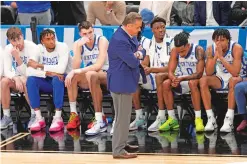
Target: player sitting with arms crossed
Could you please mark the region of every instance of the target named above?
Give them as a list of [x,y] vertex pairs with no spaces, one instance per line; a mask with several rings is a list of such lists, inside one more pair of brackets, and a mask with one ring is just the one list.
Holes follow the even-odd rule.
[[179,94],[183,94],[191,92],[191,97],[193,106],[194,106],[196,118],[195,117],[196,132],[204,131],[203,119],[202,121],[201,116],[201,112],[199,84],[199,79],[203,76],[205,62],[204,59],[204,51],[202,47],[192,43],[189,43],[188,38],[189,40],[189,34],[185,32],[181,32],[174,37],[174,43],[175,47],[172,49],[169,64],[168,72],[169,78],[163,82],[163,95],[164,99],[168,112],[169,118],[164,124],[160,126],[159,130],[163,131],[167,131],[173,129],[175,130],[179,128],[178,122],[175,116],[175,112],[173,108],[174,102],[174,98],[173,91]]
[[242,66],[242,62],[243,50],[241,46],[237,43],[233,41],[231,41],[231,37],[230,32],[226,29],[218,29],[214,31],[215,41],[213,45],[208,47],[206,53],[207,54],[206,73],[207,76],[202,77],[200,80],[200,86],[202,99],[205,107],[208,119],[207,123],[205,127],[205,131],[214,131],[217,127],[216,119],[212,110],[210,89],[228,89],[228,110],[225,117],[223,125],[220,130],[222,132],[229,132],[233,131],[233,124],[235,104],[234,92],[234,88],[237,83],[241,81],[243,76],[244,76]]
[[61,42],[57,42],[55,36],[55,32],[49,29],[45,29],[47,30],[42,31],[40,35],[40,42],[38,51],[39,51],[38,55],[31,55],[29,59],[27,73],[28,77],[27,82],[27,89],[30,96],[30,104],[35,110],[36,117],[35,122],[31,125],[30,129],[33,133],[33,131],[39,131],[46,126],[45,121],[41,114],[40,107],[40,92],[47,93],[53,93],[53,101],[55,105],[56,111],[51,125],[49,129],[50,132],[57,132],[62,130],[64,126],[63,120],[61,116],[62,111],[61,110],[63,106],[64,92],[64,75],[70,72],[71,69],[69,61],[70,61],[69,49],[66,44]]
[[[3,56],[4,70],[4,76],[1,81],[1,92],[5,94],[2,97],[2,103],[3,111],[4,115],[1,120],[1,129],[5,129],[12,125],[13,125],[13,121],[12,121],[10,113],[11,91],[16,92],[24,93],[27,101],[29,104],[29,100],[26,88],[26,72],[27,62],[30,55],[35,55],[37,48],[38,50],[38,46],[32,42],[27,40],[24,40],[23,35],[20,29],[16,27],[12,27],[7,30],[7,36],[8,40],[10,43],[5,48],[5,54],[0,54],[5,56]],[[31,108],[31,117],[28,126],[30,129],[30,125],[34,122],[35,118],[35,113],[33,108]]]
[[[103,120],[102,107],[102,98],[103,98],[101,86],[102,85],[106,87],[107,85],[107,76],[106,72],[109,66],[107,58],[108,40],[103,36],[98,35],[94,34],[94,30],[91,23],[87,21],[83,21],[79,26],[79,30],[81,38],[74,43],[73,52],[74,50],[73,65],[73,69],[66,78],[65,83],[68,90],[68,94],[69,98],[71,113],[69,121],[67,127],[68,130],[75,129],[80,125],[79,117],[77,113],[76,106],[76,101],[78,93],[78,86],[83,89],[89,89],[91,93],[93,101],[95,112],[95,121],[91,127],[84,133],[87,135],[95,135],[99,133],[103,132],[107,130],[107,124],[105,120]],[[83,62],[84,68],[80,68],[81,62]]]

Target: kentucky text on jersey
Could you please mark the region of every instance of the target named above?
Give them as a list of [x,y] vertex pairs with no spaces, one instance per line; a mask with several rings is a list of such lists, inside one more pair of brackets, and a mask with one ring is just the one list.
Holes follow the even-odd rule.
[[90,61],[98,58],[98,54],[92,54],[94,55],[83,56],[83,60],[85,61],[89,60]]
[[42,63],[45,65],[58,65],[58,57],[56,56],[51,58],[47,57],[44,57],[43,55],[42,59]]

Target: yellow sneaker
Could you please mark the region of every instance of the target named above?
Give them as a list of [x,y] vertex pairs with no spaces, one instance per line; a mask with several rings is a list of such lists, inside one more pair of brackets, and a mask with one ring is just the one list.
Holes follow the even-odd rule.
[[177,130],[179,129],[179,124],[177,120],[170,117],[169,116],[168,120],[159,127],[159,130],[162,131]]
[[204,130],[203,120],[199,117],[198,116],[195,120],[196,132],[203,132]]

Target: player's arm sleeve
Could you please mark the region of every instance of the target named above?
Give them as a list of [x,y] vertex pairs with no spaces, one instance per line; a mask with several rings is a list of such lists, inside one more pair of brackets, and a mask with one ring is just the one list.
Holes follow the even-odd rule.
[[6,46],[4,56],[3,55],[4,60],[4,73],[5,77],[6,77],[12,80],[14,76],[15,77],[16,76],[16,72],[13,70],[12,69],[12,54],[11,56],[10,51]]
[[58,65],[44,65],[44,71],[47,71],[56,73],[60,74],[64,74],[66,70],[69,58],[69,49],[67,45],[65,44],[63,44],[59,47],[58,52],[59,54]]

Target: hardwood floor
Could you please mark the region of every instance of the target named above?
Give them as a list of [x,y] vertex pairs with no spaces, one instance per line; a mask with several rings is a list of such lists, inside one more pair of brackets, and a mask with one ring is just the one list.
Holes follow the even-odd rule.
[[1,152],[0,155],[2,164],[33,164],[31,163],[40,164],[89,164],[87,163],[94,164],[117,164],[121,163],[142,164],[182,164],[180,163],[187,164],[214,164],[212,163],[221,164],[247,164],[247,157],[223,157],[201,156],[169,156],[147,155],[140,155],[135,159],[121,160],[117,160],[113,159],[111,155],[101,154],[74,154],[52,153],[17,153]]

